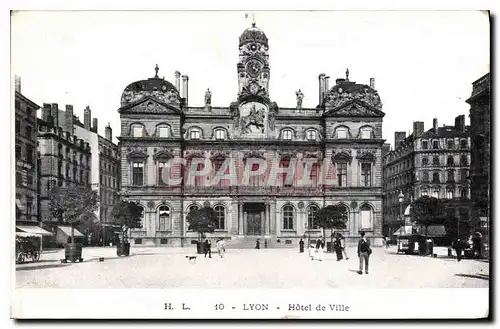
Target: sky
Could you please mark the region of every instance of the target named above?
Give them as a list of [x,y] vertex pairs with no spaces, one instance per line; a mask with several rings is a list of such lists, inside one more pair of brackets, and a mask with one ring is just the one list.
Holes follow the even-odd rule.
[[[344,78],[346,69],[350,71],[349,80],[368,85],[370,78],[375,78],[375,86],[382,100],[384,113],[383,137],[393,145],[395,130],[411,133],[414,121],[424,121],[426,130],[431,127],[433,118],[437,118],[439,125],[453,124],[456,115],[465,114],[468,123],[469,106],[465,101],[471,94],[473,82],[490,70],[490,28],[488,14],[478,11],[257,11],[253,13],[257,25],[269,38],[270,98],[282,107],[294,107],[296,103],[295,91],[300,88],[305,95],[303,107],[316,107],[318,103],[318,74],[327,73],[332,87],[336,78]],[[83,109],[88,105],[99,122],[99,133],[104,136],[104,127],[110,122],[115,137],[119,133],[120,119],[117,111],[124,88],[132,82],[153,77],[155,64],[159,66],[159,76],[173,83],[175,70],[189,76],[189,106],[203,106],[205,89],[211,88],[213,106],[228,106],[237,96],[238,36],[252,24],[252,11],[247,19],[244,11],[20,11],[11,16],[11,73],[22,78],[22,94],[41,106],[46,102],[59,104],[59,109],[70,103],[83,123]]]

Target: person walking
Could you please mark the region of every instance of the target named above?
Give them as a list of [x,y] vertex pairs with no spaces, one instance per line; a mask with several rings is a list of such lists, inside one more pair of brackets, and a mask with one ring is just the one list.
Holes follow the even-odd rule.
[[302,238],[301,238],[299,242],[299,253],[303,253],[304,251],[304,242]]
[[225,243],[223,239],[224,238],[220,238],[216,243],[217,247],[218,255],[219,253],[220,258],[222,258],[224,257],[225,247]]
[[207,253],[209,254],[209,258],[213,258],[211,256],[211,243],[210,239],[207,238],[204,243],[204,255],[206,259]]
[[366,237],[364,232],[360,232],[361,237],[358,243],[358,246],[357,251],[359,259],[359,269],[358,274],[362,275],[363,273],[363,262],[365,265],[365,273],[368,274],[369,264],[369,257],[372,252],[369,241]]
[[457,262],[460,262],[462,259],[462,252],[464,248],[465,250],[465,243],[463,240],[463,238],[458,238],[453,247],[454,247],[455,250],[457,255]]
[[308,250],[309,256],[312,259],[310,260],[314,260],[315,256],[316,249],[315,248],[313,244],[311,243],[309,246]]
[[337,235],[334,242],[334,249],[336,253],[337,259],[337,261],[339,261],[343,259],[341,247],[341,242],[340,237],[341,236]]
[[255,249],[260,249],[260,240],[258,239],[257,238],[256,243]]
[[323,261],[323,255],[324,251],[323,249],[325,245],[324,238],[319,238],[317,241],[316,245],[316,249],[318,254],[317,256],[319,261]]
[[340,233],[339,232],[340,244],[341,250],[346,260],[350,259],[349,258],[346,249],[345,237]]
[[473,244],[472,242],[473,247],[474,257],[479,258],[481,258],[481,234],[478,232],[476,232],[473,238]]

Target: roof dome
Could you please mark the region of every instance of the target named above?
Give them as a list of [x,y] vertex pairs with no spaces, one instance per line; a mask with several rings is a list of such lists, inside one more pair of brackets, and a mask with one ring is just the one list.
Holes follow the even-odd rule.
[[248,43],[260,43],[266,46],[267,48],[268,44],[268,39],[264,32],[260,29],[255,26],[255,23],[252,23],[252,27],[248,28],[244,31],[240,37],[239,47],[240,45],[240,47]]
[[377,91],[369,86],[362,84],[356,84],[355,82],[351,82],[346,79],[337,79],[337,84],[330,89],[325,96],[324,102],[326,107],[336,108],[343,105],[351,100],[356,99],[365,103],[379,110],[382,110],[382,103]]
[[139,80],[128,85],[124,90],[121,97],[121,105],[122,107],[129,104],[135,103],[146,97],[152,97],[163,103],[174,104],[180,104],[180,100],[179,93],[175,86],[161,77],[160,79],[156,73],[155,77],[144,80]]

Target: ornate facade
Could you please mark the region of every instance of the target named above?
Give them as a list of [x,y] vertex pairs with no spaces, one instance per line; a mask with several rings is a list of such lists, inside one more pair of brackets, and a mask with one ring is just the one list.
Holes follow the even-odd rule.
[[182,91],[179,71],[175,73],[175,85],[158,77],[158,67],[155,77],[131,83],[123,92],[119,111],[121,120],[120,150],[121,154],[121,194],[124,199],[138,202],[143,208],[143,228],[131,231],[132,243],[158,245],[188,245],[198,235],[188,230],[186,215],[194,207],[212,206],[218,215],[218,227],[212,235],[244,241],[246,237],[259,238],[293,244],[305,236],[318,236],[322,232],[312,224],[316,211],[325,205],[340,204],[345,208],[347,229],[342,232],[348,241],[358,240],[360,231],[367,231],[375,244],[380,244],[382,235],[382,124],[384,115],[380,98],[374,88],[374,81],[370,81],[370,86],[349,81],[347,72],[345,79],[337,79],[335,86],[328,88],[328,78],[323,73],[319,77],[319,105],[315,108],[302,108],[302,91],[296,91],[297,106],[293,108],[282,108],[272,98],[269,89],[270,71],[267,36],[254,25],[243,32],[239,40],[238,93],[236,100],[225,107],[216,107],[211,105],[211,92],[207,90],[204,107],[193,107],[188,104],[188,76],[182,76]]

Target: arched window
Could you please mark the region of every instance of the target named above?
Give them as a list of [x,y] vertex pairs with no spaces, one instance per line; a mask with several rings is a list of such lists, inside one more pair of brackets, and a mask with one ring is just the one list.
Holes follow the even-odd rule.
[[190,213],[190,212],[199,210],[199,206],[197,205],[191,205],[188,209],[188,213]]
[[190,130],[190,139],[193,140],[199,140],[201,137],[201,131],[199,129],[195,128],[194,128]]
[[226,131],[224,129],[220,129],[220,128],[215,130],[215,139],[218,140],[222,140],[226,139]]
[[361,139],[370,139],[372,136],[372,128],[370,127],[364,127],[360,129],[360,135]]
[[433,144],[433,149],[439,149],[439,142],[437,141],[433,141],[432,146]]
[[348,132],[346,127],[340,127],[335,130],[336,135],[336,138],[341,139],[347,139],[348,137]]
[[306,131],[306,139],[309,140],[316,140],[317,138],[317,131],[313,129],[311,129]]
[[166,138],[170,136],[170,130],[168,126],[164,124],[160,124],[162,125],[157,126],[157,137],[164,138]]
[[453,197],[453,189],[451,188],[447,188],[446,193],[447,199],[452,199]]
[[427,157],[423,157],[422,160],[422,165],[424,166],[428,166],[429,162]]
[[460,197],[463,198],[467,198],[467,193],[466,189],[461,189],[460,192]]
[[425,182],[429,182],[429,173],[427,171],[423,171],[422,176],[422,181]]
[[225,229],[225,209],[222,205],[218,205],[214,207],[214,210],[216,214],[217,220],[217,225],[216,229],[223,230]]
[[439,166],[440,164],[439,158],[440,157],[436,156],[434,157],[433,158],[433,166]]
[[293,134],[292,130],[288,129],[284,129],[282,132],[282,139],[285,140],[292,140],[292,136]]
[[307,209],[308,229],[315,229],[319,228],[314,224],[314,221],[316,217],[316,215],[319,209],[318,206],[314,205],[310,205]]
[[462,149],[466,149],[467,147],[467,140],[461,140],[460,142],[460,146]]
[[368,230],[372,228],[372,219],[373,214],[372,209],[369,205],[365,204],[360,207],[360,228],[363,230]]
[[168,206],[164,205],[158,208],[158,230],[161,231],[166,231],[170,229],[171,225],[170,219],[171,219],[170,213],[170,209]]
[[447,166],[454,166],[454,160],[453,156],[448,156],[447,159]]
[[433,189],[432,193],[432,197],[437,198],[439,198],[439,188],[434,188],[436,189]]
[[461,155],[460,158],[460,165],[463,166],[468,166],[468,160],[466,155]]
[[285,205],[282,210],[283,224],[283,229],[286,230],[293,230],[294,228],[294,210],[293,206],[289,205]]
[[433,176],[432,182],[434,183],[438,183],[440,182],[439,173],[440,172],[435,172],[434,171]]
[[455,180],[454,170],[449,170],[447,173],[447,181],[450,182],[454,182]]
[[428,149],[428,141],[422,141],[422,149]]

